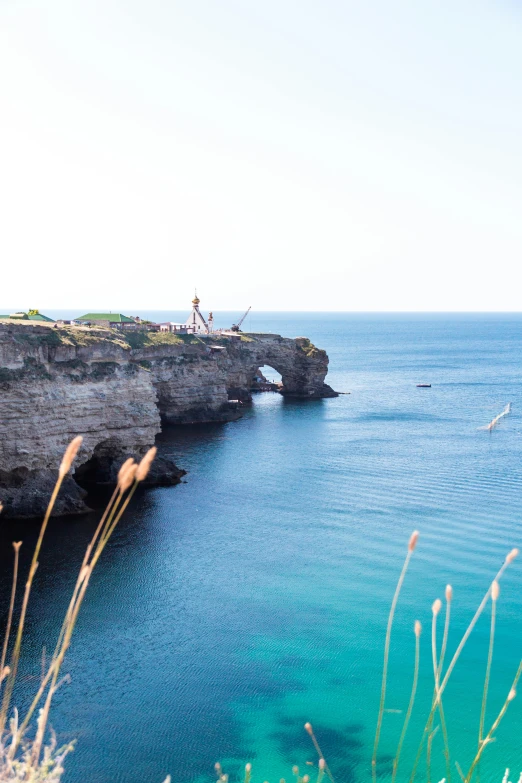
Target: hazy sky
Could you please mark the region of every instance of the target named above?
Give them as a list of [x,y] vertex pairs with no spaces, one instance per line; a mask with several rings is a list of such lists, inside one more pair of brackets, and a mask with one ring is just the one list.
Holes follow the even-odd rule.
[[0,0],[0,306],[24,307],[161,309],[187,307],[196,285],[206,309],[423,310],[521,310],[522,273],[522,5],[516,0],[105,0]]

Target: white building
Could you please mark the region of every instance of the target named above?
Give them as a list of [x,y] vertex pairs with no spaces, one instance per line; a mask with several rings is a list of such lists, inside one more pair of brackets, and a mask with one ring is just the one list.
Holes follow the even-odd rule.
[[189,333],[189,329],[186,324],[184,324],[173,322],[163,322],[159,324],[160,332],[173,332],[185,334]]
[[209,334],[212,330],[213,318],[211,312],[209,315],[209,320],[207,324],[199,309],[200,299],[198,298],[196,293],[194,298],[192,301],[192,310],[185,324],[189,331],[198,334]]

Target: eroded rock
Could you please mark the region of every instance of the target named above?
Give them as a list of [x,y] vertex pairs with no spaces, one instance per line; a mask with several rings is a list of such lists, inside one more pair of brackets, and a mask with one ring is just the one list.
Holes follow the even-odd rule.
[[[78,433],[85,438],[75,463],[76,473],[67,478],[56,506],[55,514],[86,511],[84,485],[114,483],[120,465],[129,455],[138,460],[154,442],[163,422],[177,424],[234,420],[241,415],[240,406],[250,401],[252,381],[259,367],[269,365],[282,375],[282,394],[303,399],[315,399],[337,395],[324,381],[328,367],[328,356],[304,338],[289,339],[276,335],[250,335],[193,337],[154,333],[121,333],[109,329],[51,328],[39,326],[0,324],[0,499],[11,516],[36,516],[44,512],[65,446]],[[160,453],[147,480],[148,485],[177,484],[184,472]]]

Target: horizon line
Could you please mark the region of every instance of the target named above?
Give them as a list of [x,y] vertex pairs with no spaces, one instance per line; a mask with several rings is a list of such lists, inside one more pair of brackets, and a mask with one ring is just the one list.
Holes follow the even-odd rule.
[[[301,310],[293,309],[262,309],[251,311],[251,315],[272,313],[277,314],[307,314],[305,313],[352,315],[522,315],[522,310],[395,310],[337,310],[305,309]],[[91,313],[102,312],[120,313],[136,311],[161,312],[171,312],[182,311],[191,309],[186,306],[163,308],[142,306],[138,307],[123,307],[111,310],[102,307],[94,308],[43,306],[38,311],[45,314],[45,310],[54,310],[74,312],[78,310],[84,310]],[[213,309],[212,313],[232,313],[241,312],[242,308],[231,309]],[[9,308],[0,306],[0,312],[12,313],[25,311],[24,309]]]

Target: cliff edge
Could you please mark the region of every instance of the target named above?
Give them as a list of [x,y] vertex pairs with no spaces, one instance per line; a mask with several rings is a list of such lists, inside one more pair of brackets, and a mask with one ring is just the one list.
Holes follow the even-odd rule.
[[[60,514],[85,511],[85,485],[114,482],[119,466],[129,455],[139,459],[154,442],[163,422],[174,424],[232,420],[240,416],[238,403],[249,403],[253,377],[260,366],[269,365],[282,375],[282,394],[303,399],[315,399],[337,395],[324,381],[328,368],[328,356],[304,338],[289,339],[276,335],[194,336],[81,327],[52,328],[38,325],[0,323],[0,498],[8,515],[27,517],[40,515],[45,509],[65,445],[78,433],[84,437],[75,473],[66,480],[54,512]],[[149,478],[148,484],[178,484],[184,471],[160,455]]]

